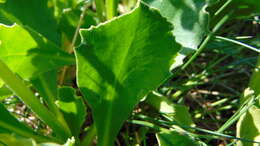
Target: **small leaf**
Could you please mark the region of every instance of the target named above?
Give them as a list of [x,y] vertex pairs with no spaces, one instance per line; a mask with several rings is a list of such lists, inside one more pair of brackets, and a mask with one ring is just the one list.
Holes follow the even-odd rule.
[[97,27],[92,27],[89,29],[81,30],[82,39],[86,44],[76,49],[77,67],[77,83],[81,91],[91,107],[93,112],[94,121],[97,129],[98,141],[98,146],[111,146],[124,121],[129,117],[131,112],[137,103],[147,94],[159,86],[170,74],[169,69],[180,47],[175,41],[171,33],[172,27],[158,12],[141,4],[131,12],[106,23],[101,24]]
[[179,105],[175,104],[170,101],[165,97],[157,94],[150,93],[146,98],[145,102],[149,104],[165,116],[181,124],[189,126],[194,126],[194,124],[190,115],[187,107],[183,105]]
[[159,144],[159,146],[199,146],[203,144],[201,143],[182,131],[174,130],[168,131],[168,130],[156,134],[156,137]]
[[83,124],[85,120],[86,116],[86,108],[82,99],[78,96],[76,96],[76,93],[74,88],[68,87],[63,87],[59,89],[59,99],[57,102],[58,107],[60,108],[63,113],[64,117],[68,124],[71,130],[73,135],[76,137],[78,137],[80,133],[81,127]]

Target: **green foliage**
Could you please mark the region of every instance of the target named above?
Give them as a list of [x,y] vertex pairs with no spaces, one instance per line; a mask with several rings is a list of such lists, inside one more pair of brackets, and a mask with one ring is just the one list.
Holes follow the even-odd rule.
[[[0,38],[1,42],[0,47],[0,59],[4,61],[12,71],[16,73],[23,78],[28,80],[34,78],[41,73],[43,73],[62,66],[67,65],[74,64],[74,60],[73,56],[66,53],[61,50],[54,44],[50,42],[45,38],[36,32],[33,31],[28,28],[24,28],[18,25],[8,26],[0,25]],[[20,37],[15,37],[18,35]]]
[[64,117],[68,124],[72,132],[73,136],[78,137],[80,133],[81,127],[85,119],[86,115],[86,108],[82,99],[81,98],[81,97],[76,96],[76,92],[75,92],[74,88],[68,87],[63,87],[59,89],[59,99],[57,102],[58,107],[60,108],[63,113]]
[[[208,144],[217,144],[211,139],[217,139],[225,143],[234,142],[228,139],[236,139],[238,145],[252,146],[260,142],[259,135],[260,126],[259,115],[260,99],[259,76],[259,60],[250,82],[241,99],[240,108],[237,99],[243,87],[236,76],[230,77],[236,67],[243,63],[252,67],[259,52],[259,39],[245,41],[243,35],[258,36],[256,31],[259,24],[259,17],[260,3],[256,0],[144,0],[140,2],[133,0],[97,0],[93,1],[75,0],[0,0],[0,145],[43,146],[81,146],[85,145],[112,146],[116,144],[129,146],[136,145],[156,145],[156,140],[160,146],[185,145],[207,145],[200,140],[201,137]],[[232,21],[256,26],[252,33],[243,27],[237,27]],[[237,138],[230,135],[235,135],[234,131],[227,135],[230,126],[237,121]],[[217,78],[229,77],[233,84],[228,85]],[[246,66],[241,72],[246,74],[245,80],[251,74]],[[183,65],[184,58],[194,52],[196,53]],[[238,59],[235,63],[226,63],[233,59]],[[197,57],[201,57],[198,61],[194,62]],[[206,92],[199,89],[206,88]],[[244,54],[250,58],[244,58]],[[36,120],[30,120],[28,116]],[[213,131],[207,129],[219,129]],[[206,49],[205,53],[200,53]],[[182,65],[180,69],[176,67]],[[222,112],[228,110],[232,112]]]
[[[8,112],[2,104],[0,104],[0,110],[1,114],[0,119],[0,126],[5,128],[10,131],[12,131],[22,136],[26,137],[30,137],[38,141],[42,142],[50,140],[49,138],[39,135],[31,129],[24,124],[20,122]],[[1,135],[0,137],[3,138]],[[0,140],[1,142],[1,138]]]
[[[259,132],[260,134],[260,119],[259,121],[260,110],[258,107],[254,106],[253,106],[242,116],[241,116],[237,124],[237,136],[239,137],[248,139],[260,142]],[[240,142],[239,140],[238,145],[245,146],[251,146],[258,145],[251,142]]]
[[20,25],[28,26],[31,29],[41,34],[48,39],[53,42],[57,44],[59,44],[60,38],[60,36],[57,30],[58,30],[57,23],[53,16],[52,8],[48,8],[48,0],[42,0],[38,1],[30,0],[20,0],[18,1],[8,0],[4,3],[0,4],[0,22],[9,25],[16,23]]
[[7,87],[3,86],[4,87],[0,87],[0,101],[11,96],[13,94]]
[[164,131],[156,134],[157,139],[159,144],[159,146],[202,146],[202,143],[199,142],[189,135],[180,130],[172,130],[170,131]]
[[183,105],[181,105],[173,104],[168,98],[161,95],[159,95],[151,93],[146,98],[145,102],[147,103],[156,109],[160,113],[167,118],[187,126],[194,126],[194,124],[190,115],[187,107]]
[[[259,104],[251,106],[248,111],[241,116],[237,124],[237,136],[240,137],[253,140],[256,141],[260,141],[259,132],[260,134],[260,117],[259,119],[260,111],[260,106],[259,108],[260,98],[257,103]],[[258,96],[260,96],[260,89],[259,85],[260,79],[260,73],[259,69],[260,61],[260,57],[258,57],[258,62],[255,69],[250,81],[249,85],[249,89],[247,89],[244,91],[244,95],[242,98],[242,102],[244,102],[250,98],[255,98]],[[247,146],[254,146],[255,144],[248,142],[238,142],[238,145]]]
[[[97,27],[93,27],[87,30],[81,30],[81,34],[83,41],[87,43],[76,49],[77,67],[77,81],[80,89],[91,106],[93,113],[94,120],[96,125],[99,144],[104,146],[108,145],[112,145],[114,139],[123,123],[129,116],[131,111],[138,102],[142,98],[150,91],[154,89],[170,75],[169,68],[176,54],[181,47],[175,43],[174,39],[171,35],[171,25],[155,11],[142,4],[130,13]],[[156,51],[159,49],[155,46],[160,46],[160,52]],[[155,36],[161,36],[159,39]],[[117,35],[122,32],[124,34]]]
[[182,45],[184,47],[190,49],[197,49],[199,45],[207,33],[208,29],[208,22],[209,20],[208,15],[206,11],[206,8],[208,4],[205,0],[181,0],[183,1],[177,0],[164,0],[160,1],[156,0],[144,0],[144,2],[148,4],[150,6],[158,9],[161,15],[165,17],[168,21],[172,23],[174,27],[173,31],[172,31],[174,36],[176,37],[176,41]]
[[13,146],[17,145],[22,146],[74,146],[75,142],[76,141],[72,138],[73,139],[68,139],[66,143],[62,145],[55,143],[38,143],[36,142],[32,139],[25,138],[12,134],[0,134],[0,145],[7,146]]

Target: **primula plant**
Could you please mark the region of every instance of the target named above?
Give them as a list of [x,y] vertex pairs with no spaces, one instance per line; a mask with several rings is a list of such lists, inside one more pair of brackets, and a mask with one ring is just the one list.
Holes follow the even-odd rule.
[[260,144],[260,91],[259,54],[259,22],[260,3],[256,0],[123,0],[97,0],[93,1],[77,0],[0,0],[0,145],[7,146],[89,146],[93,145],[102,146],[169,146],[230,145],[253,146]]

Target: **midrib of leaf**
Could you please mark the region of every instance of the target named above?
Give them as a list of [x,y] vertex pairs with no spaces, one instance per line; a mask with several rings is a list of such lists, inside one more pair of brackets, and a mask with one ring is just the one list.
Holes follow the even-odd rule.
[[[135,21],[134,35],[132,35],[131,40],[129,37],[129,44],[127,48],[125,49],[123,57],[121,62],[119,66],[117,74],[118,74],[116,79],[114,81],[113,85],[114,89],[111,91],[113,91],[111,97],[111,102],[109,102],[108,107],[108,115],[112,115],[112,111],[114,104],[115,106],[114,102],[117,101],[113,99],[117,96],[116,95],[118,90],[117,89],[119,85],[119,82],[117,82],[117,78],[118,79],[120,79],[124,76],[124,72],[125,73],[123,69],[126,63],[127,59],[129,55],[129,50],[131,49],[135,39],[138,26],[140,19],[140,13],[137,13],[138,18],[137,21]],[[104,140],[101,145],[105,146],[108,145],[110,137],[109,134],[109,130],[112,126],[111,127],[112,116],[106,116],[108,117],[106,122],[103,122],[107,125],[106,127],[108,128],[104,129]],[[133,10],[133,11],[139,8],[140,7],[138,7]],[[121,80],[118,80],[119,81]],[[103,143],[104,142],[106,143]]]

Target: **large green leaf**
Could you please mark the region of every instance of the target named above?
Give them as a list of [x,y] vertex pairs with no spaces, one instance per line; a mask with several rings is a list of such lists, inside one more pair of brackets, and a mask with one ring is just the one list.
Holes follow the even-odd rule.
[[141,3],[139,6],[129,13],[113,20],[95,27],[81,31],[82,40],[86,43],[76,49],[77,67],[77,83],[81,91],[89,103],[93,111],[94,121],[96,125],[98,138],[98,145],[107,146],[113,145],[113,141],[123,123],[129,116],[135,105],[150,91],[157,87],[170,75],[169,70],[170,65],[172,64],[177,53],[181,48],[175,41],[171,33],[172,27],[156,10],[150,9]]
[[173,24],[174,28],[172,32],[176,38],[176,41],[182,45],[183,47],[191,49],[197,49],[207,32],[208,28],[208,14],[205,9],[206,8],[208,3],[204,0],[142,0],[150,6],[158,9],[161,15],[167,18],[167,20],[171,22]]
[[38,32],[53,42],[57,44],[61,43],[60,42],[60,37],[58,33],[58,28],[55,20],[53,16],[53,12],[51,8],[48,8],[48,0],[41,0],[37,1],[33,0],[8,0],[4,3],[0,4],[0,23],[2,23],[10,25],[14,23],[15,21],[15,23],[27,26]]
[[4,61],[12,71],[18,74],[25,79],[30,79],[42,73],[62,66],[67,65],[73,64],[74,60],[74,57],[66,53],[59,49],[55,45],[50,42],[44,37],[33,31],[24,28],[17,25],[10,26],[0,25],[0,59]]
[[68,124],[72,132],[73,136],[78,137],[80,133],[81,129],[81,125],[82,127],[84,120],[85,122],[86,114],[86,108],[82,99],[78,96],[76,96],[76,92],[74,88],[68,87],[63,87],[59,89],[59,99],[57,102],[57,104],[63,113],[64,117]]

